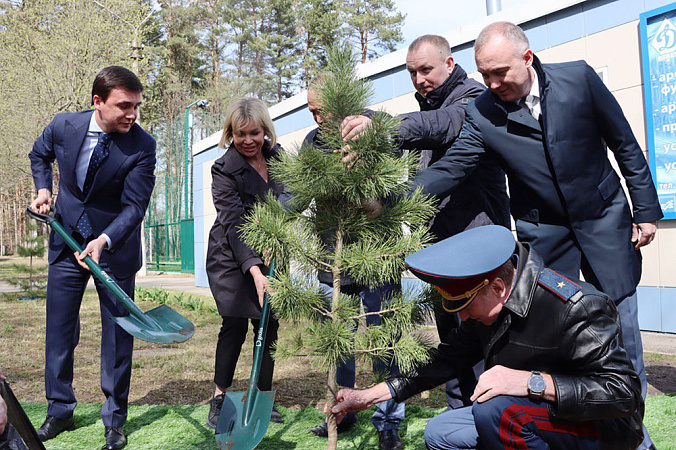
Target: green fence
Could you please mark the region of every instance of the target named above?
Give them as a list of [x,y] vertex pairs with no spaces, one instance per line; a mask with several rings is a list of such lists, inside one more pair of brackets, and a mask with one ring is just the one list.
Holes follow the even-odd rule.
[[175,223],[162,223],[145,226],[147,254],[149,257],[146,263],[148,270],[156,271],[181,272],[181,252],[176,250],[180,244],[180,222]]
[[186,219],[181,221],[180,233],[181,251],[181,272],[187,272],[194,273],[194,219]]
[[[145,220],[146,261],[148,270],[171,272],[194,272],[194,234],[192,205],[193,201],[192,170],[192,154],[188,155],[186,168],[185,125],[185,117],[183,113],[170,122],[156,127],[151,131],[157,142],[157,151],[156,182]],[[192,109],[194,127],[190,131],[191,142],[196,142],[218,131],[221,127],[220,115]]]

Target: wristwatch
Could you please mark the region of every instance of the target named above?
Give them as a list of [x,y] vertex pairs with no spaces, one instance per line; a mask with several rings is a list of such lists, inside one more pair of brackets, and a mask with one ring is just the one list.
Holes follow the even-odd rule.
[[546,384],[544,379],[539,371],[532,371],[531,375],[528,382],[528,390],[530,398],[538,399],[542,397],[546,388]]

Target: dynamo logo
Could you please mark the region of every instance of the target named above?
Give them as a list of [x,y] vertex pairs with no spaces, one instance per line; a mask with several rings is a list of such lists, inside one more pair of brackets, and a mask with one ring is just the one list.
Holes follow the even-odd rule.
[[665,17],[659,27],[653,39],[651,40],[650,45],[661,55],[665,55],[676,51],[676,27],[670,20]]

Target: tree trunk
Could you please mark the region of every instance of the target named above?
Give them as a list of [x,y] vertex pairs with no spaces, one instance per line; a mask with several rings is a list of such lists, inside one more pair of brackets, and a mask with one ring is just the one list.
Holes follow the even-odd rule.
[[327,427],[328,433],[327,450],[336,450],[338,437],[336,418],[330,411],[331,409],[336,403],[335,395],[337,394],[338,388],[337,382],[336,367],[331,367],[328,374],[328,379],[327,383],[328,387],[326,397],[326,402],[329,412],[327,415]]
[[[30,259],[29,281],[29,288],[28,292],[29,300],[31,300],[38,295],[36,293],[34,296],[34,292],[33,271],[33,257],[31,254]],[[32,244],[27,244],[30,245]]]
[[[331,367],[329,371],[327,383],[328,388],[327,393],[327,403],[329,410],[327,417],[327,427],[328,433],[327,450],[336,450],[338,437],[336,419],[334,415],[330,412],[331,408],[337,403],[335,397],[338,391],[336,367]],[[337,310],[341,292],[341,272],[340,267],[336,264],[334,259],[332,270],[333,279],[332,310]],[[343,241],[342,231],[339,228],[336,232],[335,253],[336,260],[341,257]]]
[[0,196],[0,256],[5,256],[5,252],[3,251],[4,247],[5,220],[4,219],[5,213],[5,209],[4,205],[5,203],[3,198],[1,198],[5,196]]
[[368,32],[364,30],[362,30],[361,32],[360,30],[361,50],[361,61],[363,65],[366,62],[368,45]]
[[18,249],[19,243],[19,227],[17,211],[17,197],[16,195],[12,202],[13,215],[14,221],[14,249]]

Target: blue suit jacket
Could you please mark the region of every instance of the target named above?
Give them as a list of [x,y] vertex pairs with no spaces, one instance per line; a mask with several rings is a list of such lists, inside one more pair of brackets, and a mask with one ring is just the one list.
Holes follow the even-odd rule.
[[[59,169],[59,186],[54,215],[72,234],[82,213],[86,210],[96,237],[105,232],[111,239],[111,247],[102,253],[101,262],[107,262],[115,275],[122,278],[129,276],[138,271],[142,263],[140,226],[146,211],[154,185],[155,155],[155,140],[138,125],[134,124],[129,132],[124,134],[114,133],[109,148],[109,155],[97,172],[91,189],[85,197],[77,185],[75,168],[78,156],[85,138],[93,111],[80,112],[58,114],[44,130],[41,136],[37,139],[29,156],[36,189],[46,188],[52,190],[52,164],[56,159]],[[49,260],[51,265],[63,251],[70,251],[65,243],[56,233],[51,232],[49,243]]]
[[[596,276],[602,290],[616,300],[632,292],[639,282],[641,271],[640,253],[635,251],[631,242],[632,221],[639,223],[659,220],[662,216],[655,188],[644,156],[618,103],[591,67],[583,61],[541,65],[536,57],[534,66],[539,78],[542,111],[541,124],[525,110],[514,103],[504,103],[488,89],[467,107],[465,123],[458,139],[442,159],[417,176],[415,186],[421,185],[426,192],[442,197],[453,191],[484,158],[494,158],[506,172],[509,180],[511,211],[519,229],[519,220],[534,223],[549,223],[569,226]],[[633,206],[632,214],[619,179],[607,156],[606,145],[610,148],[627,183]],[[542,255],[555,269],[555,255]]]

